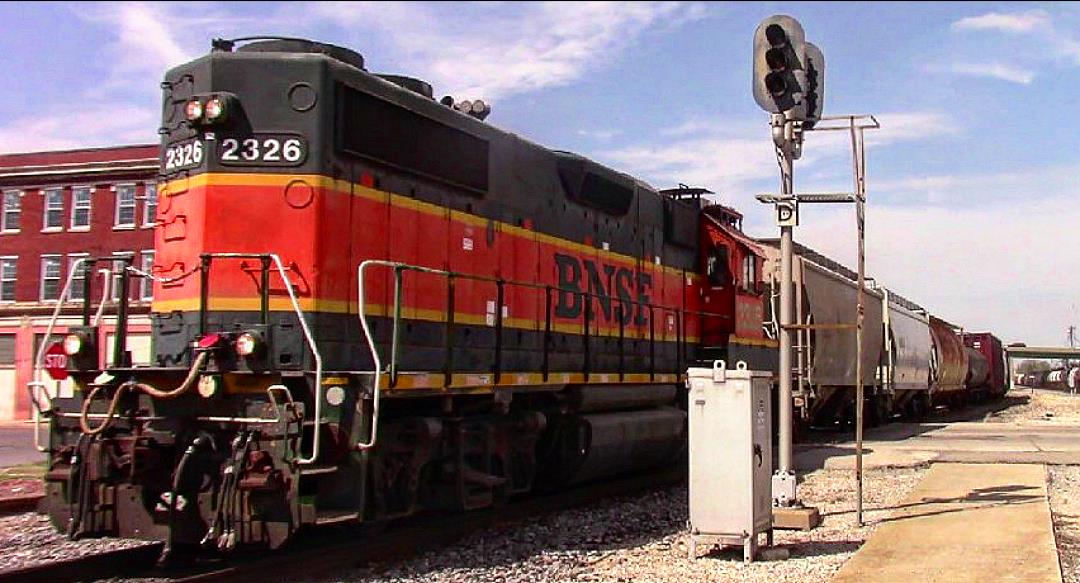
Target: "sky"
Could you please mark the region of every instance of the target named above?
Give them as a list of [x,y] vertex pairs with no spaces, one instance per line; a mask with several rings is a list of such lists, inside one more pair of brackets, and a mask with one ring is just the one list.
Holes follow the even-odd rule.
[[[770,209],[753,196],[778,190],[779,177],[765,113],[756,106],[751,93],[752,35],[759,20],[783,12],[800,19],[808,38],[822,49],[826,59],[825,114],[875,114],[882,128],[867,132],[867,271],[879,282],[965,329],[993,331],[1006,342],[1063,346],[1068,325],[1080,323],[1080,160],[1072,143],[1079,125],[1072,104],[1080,89],[1080,5],[1046,3],[467,3],[54,3],[0,2],[0,153],[155,142],[160,100],[159,84],[165,69],[208,52],[211,39],[268,34],[304,37],[351,47],[364,55],[369,71],[405,74],[431,81],[438,96],[485,100],[494,110],[486,121],[553,148],[576,151],[662,188],[682,183],[707,187],[746,215],[746,230],[754,236],[777,236]],[[841,133],[809,133],[794,175],[797,192],[851,190],[850,147]],[[795,239],[850,265],[855,265],[854,209],[831,206],[802,209]]]

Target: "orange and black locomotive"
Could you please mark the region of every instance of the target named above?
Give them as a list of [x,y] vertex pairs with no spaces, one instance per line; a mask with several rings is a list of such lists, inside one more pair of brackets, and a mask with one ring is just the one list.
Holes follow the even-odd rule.
[[741,214],[705,201],[703,188],[661,190],[575,154],[547,149],[483,122],[486,105],[435,99],[431,86],[414,78],[369,73],[361,56],[345,48],[296,39],[215,40],[211,53],[169,71],[164,79],[160,192],[152,273],[125,270],[123,276],[154,279],[152,367],[132,367],[120,356],[107,363],[86,356],[98,333],[91,327],[71,331],[71,371],[80,389],[73,398],[53,400],[46,508],[57,526],[75,533],[113,534],[223,549],[251,543],[277,547],[305,525],[384,520],[426,510],[482,508],[521,493],[662,466],[680,458],[686,440],[684,373],[689,363],[709,357],[748,361],[754,368],[775,369],[775,343],[764,335],[761,249],[741,233]]

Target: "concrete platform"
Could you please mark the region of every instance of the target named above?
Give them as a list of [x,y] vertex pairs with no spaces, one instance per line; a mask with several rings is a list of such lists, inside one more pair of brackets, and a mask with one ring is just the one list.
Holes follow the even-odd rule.
[[[937,462],[1058,464],[1069,465],[1080,464],[1080,425],[1073,423],[1034,421],[1008,423],[961,422],[951,423],[895,423],[868,431],[864,446],[864,467],[909,466]],[[854,444],[847,438],[830,443],[797,444],[794,462],[797,470],[806,471],[819,468],[849,470],[855,467]]]
[[841,569],[834,580],[838,583],[849,583],[870,581],[911,583],[915,581],[1060,583],[1061,576],[1047,498],[1045,466],[1033,464],[958,464],[940,463],[932,466],[924,479],[892,517],[883,522],[854,556]]

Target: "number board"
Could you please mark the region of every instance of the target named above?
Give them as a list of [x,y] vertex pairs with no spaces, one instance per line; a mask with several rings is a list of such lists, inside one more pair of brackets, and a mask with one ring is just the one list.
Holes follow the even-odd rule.
[[224,165],[247,166],[297,166],[304,162],[308,154],[308,146],[304,137],[294,134],[254,134],[246,136],[222,136],[217,146],[217,160]]
[[201,140],[195,139],[168,145],[163,152],[163,171],[169,172],[198,166],[202,164],[204,156],[204,147]]

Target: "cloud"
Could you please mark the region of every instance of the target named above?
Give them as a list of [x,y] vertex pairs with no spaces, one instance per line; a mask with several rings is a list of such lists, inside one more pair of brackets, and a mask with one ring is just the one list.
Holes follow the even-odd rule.
[[305,18],[325,20],[327,24],[354,30],[362,24],[365,36],[375,30],[393,31],[384,39],[403,55],[404,64],[440,87],[440,91],[494,101],[503,97],[571,83],[615,58],[646,33],[668,30],[705,16],[707,8],[697,3],[665,3],[661,2],[615,3],[600,2],[582,3],[553,2],[503,5],[478,5],[476,10],[458,11],[452,7],[415,4],[362,3],[317,3]]
[[1037,9],[1024,12],[1008,13],[991,12],[982,15],[962,18],[952,23],[952,30],[992,30],[1013,33],[1021,33],[1028,32],[1041,28],[1048,28],[1052,26],[1051,17],[1046,11]]
[[[1067,227],[1080,223],[1080,208],[1073,201],[1080,166],[1073,165],[990,174],[937,176],[872,185],[867,212],[867,272],[881,284],[923,305],[932,313],[971,330],[992,330],[1006,341],[1024,341],[1030,344],[1060,344],[1073,306],[1080,303],[1080,272],[1062,263],[1062,250],[1080,248],[1080,230]],[[819,207],[804,210],[795,239],[849,265],[854,265],[856,255],[854,223],[851,209],[823,209]],[[965,206],[877,204],[872,196],[882,189],[903,189],[921,182],[957,201],[966,201]],[[1009,191],[1018,187],[1026,189],[1006,197],[993,197],[993,191]]]
[[928,67],[927,70],[934,72],[945,72],[974,77],[987,77],[1020,84],[1030,84],[1036,76],[1035,71],[1030,69],[1001,63],[955,63],[948,67]]
[[159,112],[154,108],[143,107],[112,103],[114,104],[87,105],[76,111],[55,112],[12,120],[0,127],[0,153],[9,153],[106,146],[129,143],[154,143],[159,139],[155,131],[159,121]]
[[[776,180],[778,175],[777,164],[767,124],[719,118],[712,119],[696,116],[656,132],[657,139],[596,153],[599,159],[660,185],[680,182],[708,187],[713,190],[747,200],[766,184]],[[960,128],[949,115],[938,112],[888,112],[877,116],[882,129],[866,131],[867,148],[881,148],[895,143],[924,140],[959,133]],[[807,168],[831,163],[836,159],[849,157],[850,139],[846,132],[815,132],[807,135],[801,165]],[[845,180],[850,167],[844,164]]]
[[622,130],[612,129],[605,129],[591,130],[579,129],[576,133],[580,136],[599,141],[608,141],[617,136],[622,134]]

